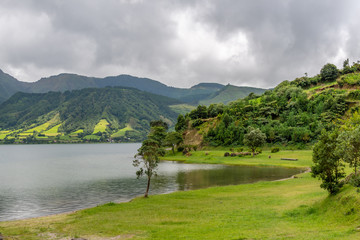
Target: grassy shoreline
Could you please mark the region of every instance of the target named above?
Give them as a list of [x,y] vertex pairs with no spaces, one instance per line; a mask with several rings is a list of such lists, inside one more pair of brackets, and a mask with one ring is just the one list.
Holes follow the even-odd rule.
[[[218,187],[160,195],[152,195],[148,199],[136,198],[130,202],[117,204],[111,203],[70,213],[17,221],[0,223],[0,232],[9,239],[70,239],[74,237],[80,237],[97,240],[104,239],[360,239],[359,227],[360,199],[354,188],[347,186],[336,196],[328,196],[327,192],[321,189],[319,181],[310,177],[310,173],[301,173],[298,177],[284,181],[262,182],[241,185]],[[186,162],[210,163],[220,163],[242,165],[248,164],[266,166],[273,166],[279,163],[286,167],[309,167],[311,163],[311,151],[292,151],[293,156],[298,155],[299,162],[283,163],[277,158],[281,156],[281,152],[269,159],[266,152],[253,158],[227,157],[221,157],[221,152],[207,153],[199,151],[186,159]],[[170,156],[179,161],[182,156]],[[290,153],[284,152],[282,154],[289,156]],[[267,160],[268,164],[263,163]]]

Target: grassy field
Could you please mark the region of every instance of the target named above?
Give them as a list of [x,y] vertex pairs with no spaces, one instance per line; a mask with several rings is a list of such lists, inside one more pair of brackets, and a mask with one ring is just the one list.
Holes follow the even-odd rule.
[[[220,164],[233,165],[266,166],[272,166],[293,167],[306,168],[310,166],[312,162],[311,160],[312,150],[294,151],[289,150],[287,151],[281,151],[276,153],[272,153],[269,151],[263,151],[263,153],[254,157],[250,156],[237,157],[224,157],[225,150],[213,150],[211,151],[192,151],[189,157],[185,156],[181,153],[175,153],[175,155],[169,152],[166,156],[162,158],[163,160],[178,161],[182,161],[188,163],[197,163]],[[285,161],[280,159],[282,158],[295,158],[299,161]]]
[[[347,186],[336,196],[328,196],[327,192],[321,189],[319,181],[310,177],[310,173],[304,173],[295,178],[283,181],[268,182],[222,187],[214,187],[206,189],[153,196],[147,199],[139,198],[127,203],[116,204],[110,203],[101,206],[72,213],[19,221],[0,223],[0,232],[11,239],[70,239],[74,237],[80,237],[90,239],[259,239],[360,239],[360,225],[359,221],[360,205],[360,197],[353,187]],[[311,151],[294,151],[274,154],[271,159],[265,158],[267,153],[251,158],[236,158],[232,164],[243,164],[262,165],[268,159],[268,165],[276,165],[280,162],[275,158],[283,156],[299,158],[299,163],[288,163],[288,167],[308,167],[311,162]],[[194,163],[197,158],[201,162],[210,160],[195,157],[199,152],[188,158]],[[208,153],[215,159],[212,163],[220,161],[220,153]],[[224,163],[234,158],[223,158]]]
[[129,125],[131,124],[127,124],[126,127],[121,129],[115,133],[110,136],[114,138],[117,137],[121,137],[126,135],[124,134],[128,131],[132,131],[133,130],[131,126]]
[[48,130],[43,132],[43,134],[45,134],[47,136],[57,136],[59,134],[58,131],[58,130],[61,125],[61,122],[60,124],[56,125]]
[[86,135],[84,138],[84,139],[89,140],[98,140],[102,137],[95,135]]
[[98,122],[100,123],[97,123],[94,129],[93,134],[95,134],[99,132],[105,132],[107,127],[109,124],[107,120],[106,119],[102,119]]

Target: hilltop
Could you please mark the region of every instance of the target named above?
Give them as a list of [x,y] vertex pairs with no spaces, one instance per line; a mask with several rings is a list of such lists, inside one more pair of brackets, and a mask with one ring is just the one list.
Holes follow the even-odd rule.
[[[181,88],[171,87],[157,81],[147,78],[141,78],[128,75],[121,75],[102,78],[89,77],[75,74],[64,73],[57,75],[43,78],[33,83],[28,83],[22,82],[5,73],[0,70],[0,103],[8,99],[12,95],[17,92],[40,93],[45,93],[50,91],[57,92],[62,92],[70,90],[77,90],[87,88],[103,88],[109,86],[115,86],[135,88],[142,91],[178,99],[182,102],[196,105],[202,100],[206,99],[212,103],[209,99],[227,86],[216,83],[201,83],[189,88]],[[254,89],[246,87],[237,87],[238,91],[248,95]],[[238,96],[236,93],[232,96],[228,96],[225,100],[236,100]],[[265,89],[257,89],[257,91],[265,92]]]

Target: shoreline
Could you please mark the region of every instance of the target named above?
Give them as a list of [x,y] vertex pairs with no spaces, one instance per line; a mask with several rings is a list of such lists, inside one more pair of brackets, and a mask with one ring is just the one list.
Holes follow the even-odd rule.
[[[128,203],[134,201],[135,199],[142,198],[144,194],[142,194],[128,200],[120,201],[116,200],[96,205],[97,206],[92,206],[78,209],[70,211],[58,213],[47,215],[32,217],[27,218],[10,220],[0,221],[0,223],[6,223],[22,221],[34,220],[42,218],[46,218],[57,217],[64,215],[67,215],[76,213],[80,211],[91,209],[109,204],[113,203],[117,204]],[[154,196],[165,195],[174,193],[183,192],[195,191],[205,189],[220,187],[237,186],[242,185],[246,185],[255,184],[261,182],[278,182],[293,179],[298,175],[307,173],[311,171],[310,167],[306,168],[308,169],[302,169],[305,170],[299,173],[298,173],[286,178],[283,178],[275,180],[261,180],[249,183],[235,184],[224,185],[220,186],[218,185],[197,189],[183,190],[179,190],[163,193],[156,194],[152,195],[150,193],[149,197]],[[230,166],[234,166],[261,167],[284,167],[282,166],[263,166],[257,165],[259,166],[249,165],[229,165],[213,163],[214,164],[219,165]],[[209,164],[207,163],[188,163],[184,162],[182,163],[191,164]],[[160,161],[166,161],[181,162],[183,161],[166,160],[162,160]]]

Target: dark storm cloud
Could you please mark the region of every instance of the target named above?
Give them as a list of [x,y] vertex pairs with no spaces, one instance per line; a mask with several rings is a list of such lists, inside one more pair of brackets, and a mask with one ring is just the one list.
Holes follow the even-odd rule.
[[0,68],[24,81],[34,81],[43,76],[53,75],[62,72],[72,72],[92,76],[118,75],[123,73],[153,78],[172,86],[188,87],[199,82],[215,82],[264,87],[272,87],[283,80],[302,76],[306,71],[310,75],[317,74],[322,65],[328,62],[333,62],[339,66],[348,56],[352,62],[360,59],[360,41],[358,13],[360,9],[356,0],[336,1],[327,0],[307,1],[256,0],[240,1],[229,0],[217,1],[167,1],[115,0],[99,1],[80,0],[70,1],[25,0],[21,1],[1,1],[0,6]]

